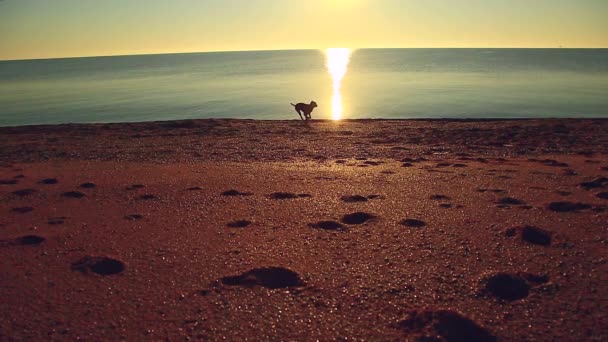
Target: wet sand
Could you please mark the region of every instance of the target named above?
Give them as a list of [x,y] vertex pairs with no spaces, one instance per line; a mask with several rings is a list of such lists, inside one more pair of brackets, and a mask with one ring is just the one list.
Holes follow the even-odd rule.
[[608,120],[418,121],[368,120],[302,123],[293,121],[202,120],[156,123],[77,125],[0,128],[0,340],[144,340],[148,339],[309,340],[359,339],[372,340],[553,340],[608,340]]

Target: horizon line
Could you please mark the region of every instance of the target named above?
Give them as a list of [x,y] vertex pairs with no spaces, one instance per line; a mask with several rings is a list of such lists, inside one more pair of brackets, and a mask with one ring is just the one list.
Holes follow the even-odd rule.
[[[263,49],[241,50],[221,50],[199,51],[169,52],[155,52],[145,53],[123,54],[97,55],[70,56],[58,57],[25,58],[9,59],[0,59],[0,62],[33,61],[69,59],[91,58],[121,57],[163,55],[179,55],[192,54],[215,53],[262,52],[285,51],[313,51],[317,50],[321,51],[327,48],[288,48],[284,49]],[[477,49],[514,50],[532,50],[536,49],[557,50],[601,50],[608,49],[608,47],[563,47],[558,47],[372,47],[348,48],[352,50],[370,50],[425,49],[466,49],[473,50]]]

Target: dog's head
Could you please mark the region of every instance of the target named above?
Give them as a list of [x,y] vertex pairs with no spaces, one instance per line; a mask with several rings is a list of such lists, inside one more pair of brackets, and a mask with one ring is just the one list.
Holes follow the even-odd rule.
[[312,108],[316,108],[317,107],[317,103],[315,101],[311,101],[310,105]]

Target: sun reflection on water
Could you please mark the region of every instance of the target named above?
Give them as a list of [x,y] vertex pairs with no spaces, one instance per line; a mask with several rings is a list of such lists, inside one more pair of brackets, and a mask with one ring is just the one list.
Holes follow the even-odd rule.
[[343,108],[341,90],[341,83],[346,73],[351,54],[351,50],[347,48],[328,48],[326,51],[326,64],[328,71],[332,78],[333,84],[332,107],[332,120],[339,120],[342,118]]

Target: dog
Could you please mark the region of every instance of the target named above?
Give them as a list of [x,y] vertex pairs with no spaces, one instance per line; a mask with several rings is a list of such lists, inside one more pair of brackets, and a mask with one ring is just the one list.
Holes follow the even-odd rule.
[[[306,121],[311,119],[311,114],[313,110],[317,107],[317,103],[313,101],[312,100],[310,104],[301,103],[295,104],[291,103],[292,106],[294,106],[296,112],[299,114],[302,121]],[[304,114],[304,116],[301,115]]]

